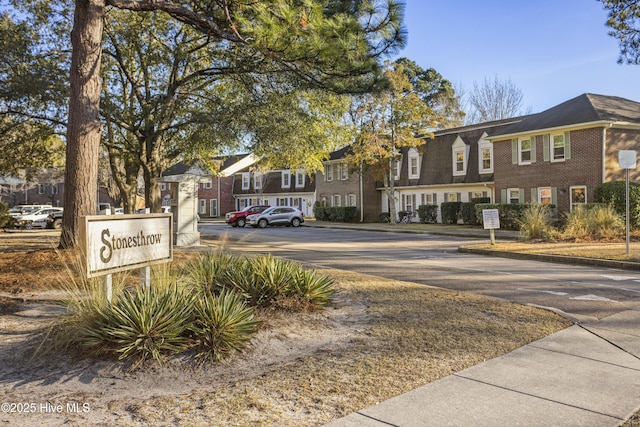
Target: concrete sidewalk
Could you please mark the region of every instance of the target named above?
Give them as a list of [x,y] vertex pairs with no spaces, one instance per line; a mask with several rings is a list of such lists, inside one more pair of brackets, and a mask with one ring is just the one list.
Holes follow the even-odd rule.
[[459,372],[371,407],[363,409],[331,423],[326,427],[440,426],[618,426],[640,408],[640,307],[636,310],[623,312],[595,322],[575,325],[502,356]]

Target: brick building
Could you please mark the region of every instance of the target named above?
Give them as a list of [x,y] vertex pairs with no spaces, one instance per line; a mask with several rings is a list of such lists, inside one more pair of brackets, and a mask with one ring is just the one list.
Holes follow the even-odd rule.
[[[623,98],[589,94],[584,94],[540,113],[528,116],[518,122],[494,132],[488,138],[493,144],[495,163],[495,190],[499,203],[554,203],[560,211],[570,211],[576,204],[592,202],[594,189],[602,183],[624,179],[624,171],[618,167],[618,151],[623,150],[640,150],[640,104]],[[630,179],[637,182],[640,177],[640,171],[635,170],[630,172]]]
[[358,211],[357,218],[364,222],[371,222],[378,221],[381,211],[380,195],[376,189],[376,183],[369,174],[363,173],[358,168],[354,171],[345,158],[349,151],[349,146],[331,153],[329,160],[324,162],[324,173],[320,172],[316,173],[316,200],[324,206],[356,206]]

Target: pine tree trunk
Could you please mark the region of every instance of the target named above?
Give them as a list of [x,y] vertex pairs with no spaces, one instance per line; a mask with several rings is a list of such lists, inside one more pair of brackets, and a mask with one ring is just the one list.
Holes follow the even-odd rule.
[[72,38],[72,57],[70,73],[70,95],[67,134],[65,184],[63,227],[60,243],[60,248],[69,248],[77,245],[80,219],[81,215],[96,214],[97,205],[99,144],[101,136],[101,124],[99,111],[101,87],[100,71],[103,22],[105,10],[105,0],[76,0]]

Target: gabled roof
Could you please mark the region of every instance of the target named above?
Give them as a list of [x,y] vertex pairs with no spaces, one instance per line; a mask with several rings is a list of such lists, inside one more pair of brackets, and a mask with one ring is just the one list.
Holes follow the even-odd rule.
[[[253,154],[250,153],[246,154],[233,155],[226,157],[218,157],[212,160],[221,162],[220,165],[220,176],[228,176],[250,166],[256,162],[256,158]],[[211,171],[205,170],[198,165],[189,165],[183,162],[179,162],[163,172],[163,176],[168,176],[188,174],[208,176],[212,175]]]
[[593,94],[583,94],[540,113],[527,116],[521,121],[503,128],[491,134],[489,138],[494,139],[499,136],[518,134],[549,129],[573,126],[584,124],[607,123],[617,123],[640,124],[640,103],[623,98]]

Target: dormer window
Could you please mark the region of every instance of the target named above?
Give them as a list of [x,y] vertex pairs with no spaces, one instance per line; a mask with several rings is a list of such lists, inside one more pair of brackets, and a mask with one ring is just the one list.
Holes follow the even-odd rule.
[[254,175],[254,189],[256,190],[260,190],[262,189],[263,179],[263,174],[258,172],[255,172]]
[[290,170],[283,170],[281,173],[281,187],[284,188],[290,188],[290,182],[291,174]]
[[459,137],[459,135],[452,146],[452,160],[453,176],[459,176],[466,175],[467,171],[467,164],[469,152],[469,146]]
[[415,148],[410,148],[408,156],[408,179],[418,179],[420,176],[420,156],[418,152]]
[[478,142],[479,166],[479,171],[481,174],[486,173],[493,173],[493,146],[491,142],[485,139],[488,135],[485,132]]
[[248,190],[250,187],[250,173],[248,172],[244,172],[246,173],[242,173],[242,189],[244,190]]
[[399,180],[400,178],[402,159],[401,155],[398,159],[392,160],[392,167],[393,179],[395,180]]
[[305,180],[306,176],[305,171],[304,169],[300,169],[296,171],[296,176],[295,187],[298,188],[303,188],[305,185]]

